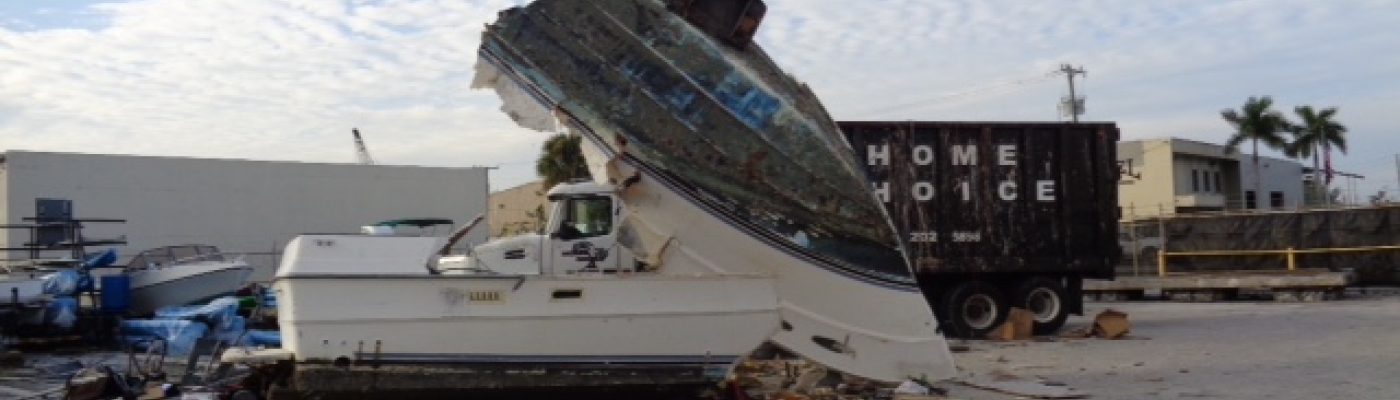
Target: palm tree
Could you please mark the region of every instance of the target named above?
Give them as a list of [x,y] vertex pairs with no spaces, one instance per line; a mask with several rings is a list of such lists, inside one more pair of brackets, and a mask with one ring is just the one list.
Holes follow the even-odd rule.
[[1234,153],[1242,142],[1248,140],[1252,142],[1253,151],[1255,210],[1262,202],[1262,183],[1258,152],[1260,141],[1270,148],[1286,150],[1287,144],[1281,133],[1290,130],[1291,124],[1280,112],[1270,109],[1273,103],[1269,95],[1258,98],[1251,96],[1240,110],[1226,109],[1221,111],[1221,116],[1236,130],[1226,144],[1226,154]]
[[569,135],[561,133],[548,138],[542,146],[542,152],[536,163],[536,172],[543,180],[543,186],[546,191],[559,183],[581,178],[586,179],[591,177],[580,148],[580,137],[576,135]]
[[1285,152],[1291,157],[1307,158],[1311,156],[1314,166],[1314,186],[1318,200],[1326,201],[1327,187],[1322,175],[1319,163],[1319,157],[1334,147],[1346,154],[1346,142],[1344,134],[1347,132],[1347,128],[1333,119],[1337,111],[1336,107],[1329,107],[1317,112],[1310,106],[1295,107],[1295,112],[1299,119],[1299,123],[1291,131],[1294,139]]

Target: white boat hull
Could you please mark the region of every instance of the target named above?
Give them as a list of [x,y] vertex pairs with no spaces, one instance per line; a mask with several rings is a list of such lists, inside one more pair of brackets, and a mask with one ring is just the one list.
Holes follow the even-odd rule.
[[147,269],[129,272],[131,292],[130,313],[137,315],[150,313],[163,306],[192,304],[237,291],[245,284],[252,271],[252,267],[241,261],[234,262],[205,262]]
[[[773,211],[783,207],[746,207],[683,177],[688,171],[667,169],[695,168],[695,164],[665,165],[666,157],[653,157],[653,165],[626,153],[627,146],[644,149],[651,144],[629,141],[620,131],[615,114],[577,105],[585,100],[558,97],[567,94],[547,79],[542,83],[528,81],[540,71],[519,72],[519,68],[530,68],[527,62],[493,61],[491,51],[483,51],[474,86],[494,88],[503,100],[502,110],[524,127],[540,130],[552,129],[556,120],[583,138],[581,147],[595,182],[624,186],[619,193],[629,212],[620,228],[633,230],[627,236],[638,240],[623,245],[667,274],[774,274],[783,328],[771,338],[778,345],[840,371],[876,380],[899,381],[912,376],[938,380],[956,376],[954,361],[932,311],[903,258],[859,256],[860,248],[839,259],[831,257],[842,243],[827,243],[827,252],[808,245],[821,230],[795,232],[789,238],[758,222],[764,219],[780,221],[789,217]],[[708,132],[709,125],[694,128],[662,125],[649,139],[684,143],[697,137],[755,134],[743,129],[727,132]],[[760,169],[757,156],[745,164],[727,159],[726,169],[751,170],[756,177],[773,171]],[[679,145],[653,151],[653,155],[688,150]],[[760,201],[792,202],[780,195]],[[673,117],[660,113],[656,118]],[[725,186],[711,181],[713,187]]]
[[[649,274],[556,277],[535,275],[434,275],[412,271],[421,267],[426,251],[382,268],[365,265],[332,272],[314,262],[298,263],[307,242],[331,243],[353,254],[378,254],[382,258],[367,261],[394,262],[372,244],[428,239],[420,238],[303,236],[293,241],[273,286],[277,293],[283,346],[301,361],[367,361],[413,364],[630,364],[709,365],[727,368],[736,360],[752,351],[778,328],[777,299],[771,278],[762,276],[666,276]],[[319,259],[334,260],[323,247]]]
[[39,300],[43,297],[43,278],[0,277],[0,304],[8,305],[13,304],[16,300],[21,304],[26,304],[35,302]]
[[[780,298],[779,313],[784,326],[771,338],[776,344],[835,369],[873,379],[892,381],[921,376],[935,380],[951,378],[956,374],[954,361],[926,298],[917,286],[874,281],[823,266],[821,262],[792,249],[795,240],[781,237],[759,237],[738,227],[734,218],[727,217],[693,197],[685,197],[678,185],[665,183],[665,176],[642,170],[643,177],[620,194],[630,209],[629,223],[649,237],[666,238],[668,244],[660,249],[663,271],[687,271],[734,274],[763,273],[776,275],[775,285]],[[582,148],[596,180],[622,181],[639,170],[601,147],[586,133]],[[654,253],[652,248],[639,253]]]

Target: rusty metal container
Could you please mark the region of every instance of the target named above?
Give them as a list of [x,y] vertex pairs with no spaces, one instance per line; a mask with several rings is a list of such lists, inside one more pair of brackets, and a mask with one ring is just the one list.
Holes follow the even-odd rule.
[[1115,151],[1120,132],[1114,123],[888,121],[844,121],[838,123],[866,173],[868,181],[889,212],[921,278],[933,275],[964,274],[981,275],[1039,273],[1109,279],[1121,254],[1116,238],[1118,217],[1117,190],[1119,175]]

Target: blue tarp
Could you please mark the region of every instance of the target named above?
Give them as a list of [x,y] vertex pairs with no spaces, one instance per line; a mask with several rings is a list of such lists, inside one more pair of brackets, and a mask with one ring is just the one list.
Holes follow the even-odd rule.
[[81,265],[81,267],[87,269],[108,267],[117,261],[117,254],[116,249],[108,249],[98,253],[88,255]]
[[239,299],[235,297],[224,297],[215,300],[205,305],[189,306],[168,306],[157,309],[154,314],[156,320],[195,320],[207,322],[211,328],[218,330],[227,327],[237,315],[239,304]]
[[280,331],[258,330],[247,330],[245,338],[245,342],[249,345],[256,346],[277,347],[281,347]]
[[227,325],[215,330],[211,334],[212,338],[220,340],[229,345],[241,346],[246,344],[246,337],[244,337],[246,330],[246,321],[244,317],[240,316],[236,316],[231,319]]
[[58,296],[72,296],[78,291],[83,275],[73,270],[62,270],[57,272],[44,276],[42,286],[43,293]]
[[174,306],[162,307],[155,312],[157,318],[149,320],[130,320],[122,322],[121,331],[124,343],[145,350],[153,338],[160,338],[167,342],[167,355],[188,355],[201,338],[221,340],[228,345],[281,347],[280,333],[276,331],[247,330],[247,320],[237,314],[239,299],[235,297],[224,297],[201,306]]
[[47,305],[45,321],[48,324],[65,329],[71,329],[75,325],[77,318],[77,312],[79,307],[79,303],[77,299],[70,297],[57,297]]
[[195,321],[171,319],[167,320],[129,320],[121,322],[120,331],[124,342],[140,349],[147,349],[153,338],[163,339],[167,345],[165,354],[176,356],[188,355],[193,349],[196,344],[197,340],[205,336],[209,329],[204,323]]

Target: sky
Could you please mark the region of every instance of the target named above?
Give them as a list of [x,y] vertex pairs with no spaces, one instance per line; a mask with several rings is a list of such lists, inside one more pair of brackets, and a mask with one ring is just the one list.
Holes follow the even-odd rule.
[[[535,179],[533,162],[547,133],[519,128],[500,112],[500,100],[491,90],[469,88],[481,30],[501,10],[526,1],[490,0],[0,0],[0,149],[340,163],[356,162],[350,129],[359,128],[377,164],[492,167],[491,186],[498,190]],[[1354,185],[1361,194],[1400,192],[1395,155],[1400,144],[1400,0],[1056,0],[770,0],[757,40],[785,70],[810,85],[836,120],[1062,121],[1056,102],[1069,91],[1066,75],[1053,73],[1065,63],[1088,72],[1075,78],[1077,93],[1087,96],[1084,120],[1117,122],[1124,140],[1175,137],[1222,144],[1232,131],[1219,112],[1241,107],[1250,96],[1271,96],[1277,109],[1291,116],[1294,106],[1338,107],[1337,120],[1348,127],[1349,152],[1334,155],[1335,168],[1367,177]]]

